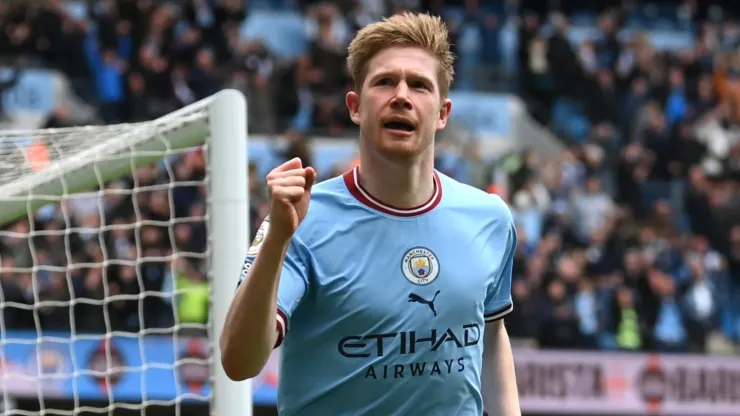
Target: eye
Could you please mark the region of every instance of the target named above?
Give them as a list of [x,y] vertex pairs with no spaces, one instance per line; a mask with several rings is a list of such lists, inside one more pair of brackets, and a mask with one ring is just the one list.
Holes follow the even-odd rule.
[[429,88],[427,84],[425,82],[421,81],[414,81],[411,83],[411,87],[415,89],[423,89],[428,90]]
[[390,78],[382,78],[376,82],[376,85],[383,86],[389,86],[394,85],[394,81]]

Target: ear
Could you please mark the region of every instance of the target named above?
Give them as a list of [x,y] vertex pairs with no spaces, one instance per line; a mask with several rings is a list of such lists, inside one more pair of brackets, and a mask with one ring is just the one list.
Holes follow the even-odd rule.
[[448,121],[451,112],[452,106],[452,101],[446,97],[442,102],[439,112],[439,116],[436,127],[438,131],[444,129]]
[[353,91],[351,91],[346,94],[346,105],[349,112],[350,118],[356,125],[360,126],[360,95]]

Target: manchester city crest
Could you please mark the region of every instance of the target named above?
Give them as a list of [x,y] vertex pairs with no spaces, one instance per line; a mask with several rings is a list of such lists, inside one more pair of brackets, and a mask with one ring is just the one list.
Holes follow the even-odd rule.
[[417,285],[427,285],[434,281],[439,276],[439,262],[433,252],[423,247],[416,247],[407,251],[403,257],[401,267],[403,273],[407,280]]

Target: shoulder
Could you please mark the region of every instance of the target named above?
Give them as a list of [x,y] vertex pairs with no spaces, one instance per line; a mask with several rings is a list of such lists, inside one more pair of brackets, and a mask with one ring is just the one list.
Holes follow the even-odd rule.
[[444,194],[445,205],[451,208],[463,210],[471,215],[478,216],[499,223],[507,225],[513,223],[513,217],[510,209],[506,202],[498,195],[489,193],[469,185],[457,181],[445,175],[438,173]]
[[335,213],[345,210],[352,201],[352,197],[347,190],[343,177],[339,176],[321,182],[313,186],[311,193],[311,198],[307,215],[304,221],[310,224],[328,217]]
[[352,211],[353,199],[347,190],[343,177],[339,176],[319,183],[312,188],[311,197],[307,214],[297,231],[296,236],[303,242],[308,245],[312,242],[332,234],[339,227],[352,222]]
[[333,203],[347,194],[345,182],[343,176],[338,176],[336,177],[325,180],[314,185],[311,192],[311,203],[319,202],[319,204]]

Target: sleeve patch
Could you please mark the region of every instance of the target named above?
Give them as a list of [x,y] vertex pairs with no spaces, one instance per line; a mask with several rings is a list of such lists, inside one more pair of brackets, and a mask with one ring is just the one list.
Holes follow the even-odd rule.
[[238,288],[245,279],[252,265],[252,263],[251,259],[247,258],[243,264],[239,276],[237,287]]
[[253,241],[247,253],[247,257],[254,257],[258,254],[264,240],[266,234],[269,228],[269,220],[264,220],[257,232]]

